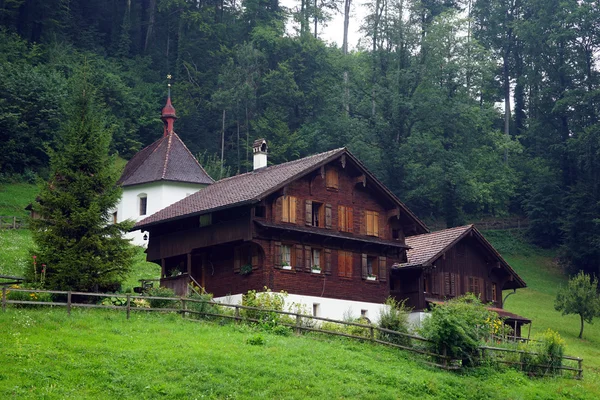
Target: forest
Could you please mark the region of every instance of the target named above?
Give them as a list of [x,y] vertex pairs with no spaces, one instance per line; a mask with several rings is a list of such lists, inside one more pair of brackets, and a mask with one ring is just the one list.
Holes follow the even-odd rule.
[[[47,149],[55,147],[55,135],[65,118],[64,106],[72,77],[85,66],[109,116],[106,121],[113,134],[111,149],[125,159],[161,136],[160,110],[166,98],[166,75],[172,75],[172,97],[179,117],[175,130],[215,179],[251,170],[250,147],[254,139],[265,136],[270,146],[269,162],[275,164],[345,145],[357,156],[424,221],[439,221],[450,228],[485,216],[517,215],[529,218],[528,235],[533,242],[544,247],[560,247],[563,263],[572,271],[600,272],[600,77],[597,56],[600,49],[600,2],[587,0],[367,0],[367,14],[351,19],[360,25],[361,45],[351,50],[346,38],[353,0],[296,0],[290,8],[275,0],[0,0],[0,182],[33,181],[48,174]],[[339,46],[321,40],[321,30],[335,13],[344,15],[344,42]]]

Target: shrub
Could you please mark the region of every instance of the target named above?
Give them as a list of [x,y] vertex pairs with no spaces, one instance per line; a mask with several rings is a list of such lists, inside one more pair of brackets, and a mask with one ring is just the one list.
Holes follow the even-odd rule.
[[123,306],[127,304],[127,300],[126,297],[120,297],[115,295],[110,297],[104,298],[101,302],[102,305],[113,306]]
[[[408,317],[412,309],[405,306],[406,299],[400,302],[389,296],[385,303],[386,306],[380,314],[379,327],[390,330],[402,333],[407,334],[409,330],[409,326]],[[406,345],[410,344],[410,340],[407,336],[379,331],[379,338],[381,340],[401,345]]]
[[266,311],[256,310],[242,310],[242,315],[246,318],[256,320],[264,324],[271,326],[277,325],[281,319],[282,315],[272,310],[281,311],[284,309],[286,292],[274,293],[265,286],[264,292],[258,293],[254,290],[251,290],[242,296],[242,305],[245,306],[263,309]]
[[251,337],[246,340],[247,344],[254,345],[259,345],[261,346],[266,344],[266,341],[262,335],[258,334]]
[[528,353],[522,353],[521,358],[523,365],[523,370],[530,373],[538,375],[544,375],[548,373],[553,374],[559,372],[562,365],[562,358],[564,354],[565,342],[558,333],[548,328],[544,333],[537,337],[537,341],[530,341],[527,345],[520,347]]
[[441,354],[445,352],[449,357],[462,360],[464,365],[469,365],[477,358],[480,345],[489,332],[488,322],[495,319],[495,313],[488,311],[478,298],[470,293],[462,297],[453,299],[442,305],[435,305],[429,318],[424,321],[420,333],[426,338],[432,341],[428,346],[434,353]]
[[[52,295],[48,293],[28,292],[23,292],[11,290],[9,289],[29,289],[29,287],[21,285],[13,285],[8,288],[6,292],[6,296],[7,300],[19,301],[28,302],[53,302]],[[32,304],[12,304],[16,308],[26,308],[39,306]]]
[[[147,296],[154,297],[176,297],[174,292],[172,289],[161,287],[157,287],[155,288],[151,288],[146,292]],[[168,308],[176,306],[177,302],[172,300],[156,299],[148,299],[151,308]]]
[[199,300],[199,302],[187,302],[187,309],[193,311],[200,313],[197,317],[203,318],[210,317],[205,315],[201,315],[204,313],[210,313],[219,314],[219,307],[208,303],[213,301],[213,295],[205,292],[199,294],[193,291],[188,295],[188,299]]

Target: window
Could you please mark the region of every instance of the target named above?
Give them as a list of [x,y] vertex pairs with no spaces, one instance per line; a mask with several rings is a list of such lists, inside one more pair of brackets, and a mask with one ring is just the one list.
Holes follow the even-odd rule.
[[281,248],[281,262],[283,267],[289,266],[290,267],[292,266],[292,262],[293,256],[292,258],[293,247],[289,245],[282,245]]
[[200,227],[203,227],[208,226],[212,224],[212,215],[210,212],[209,214],[205,214],[200,216],[199,219],[199,223]]
[[313,316],[319,316],[319,303],[313,303]]
[[496,283],[492,283],[492,298],[490,300],[494,302],[496,302],[497,296],[497,285]]
[[116,224],[118,220],[117,216],[117,212],[114,212],[112,216],[113,218],[113,223]]
[[343,277],[352,278],[352,253],[347,251],[340,250],[338,253],[338,276]]
[[446,272],[443,274],[444,282],[444,295],[449,296],[455,296],[457,295],[456,284],[457,278],[457,274],[453,273]]
[[338,206],[338,226],[340,231],[345,232],[353,232],[354,223],[353,218],[353,208],[344,206]]
[[470,276],[468,278],[468,292],[472,293],[476,295],[480,294],[481,293],[480,282],[479,278]]
[[324,204],[316,202],[312,202],[311,219],[311,226],[318,227],[324,227],[325,225],[325,208]]
[[250,273],[251,269],[259,266],[259,256],[256,247],[249,245],[242,245],[234,247],[234,272],[236,273],[240,272],[244,274]]
[[326,187],[329,189],[338,189],[339,187],[338,170],[332,167],[330,167],[326,169]]
[[311,269],[318,269],[322,271],[323,270],[321,262],[321,251],[322,250],[313,248],[311,251]]
[[392,229],[392,238],[393,240],[397,240],[401,239],[401,234],[399,229]]
[[296,223],[296,205],[297,199],[293,196],[283,196],[282,201],[282,222]]
[[423,279],[423,287],[424,293],[430,293],[430,288],[431,284],[430,282],[431,276],[429,275],[425,275]]
[[374,211],[365,211],[366,228],[366,234],[370,236],[374,236],[378,237],[379,235],[379,213]]
[[139,215],[146,215],[147,211],[147,199],[146,195],[140,195],[139,200]]
[[266,207],[264,206],[256,206],[255,209],[255,217],[263,218],[266,217]]
[[367,256],[367,276],[370,277],[376,277],[378,276],[379,268],[378,261],[377,257],[373,256]]

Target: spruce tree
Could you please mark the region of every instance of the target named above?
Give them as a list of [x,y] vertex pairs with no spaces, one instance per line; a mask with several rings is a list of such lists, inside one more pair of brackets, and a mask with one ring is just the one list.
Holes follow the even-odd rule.
[[121,196],[121,190],[116,183],[119,175],[114,156],[109,155],[111,133],[106,125],[106,113],[99,104],[93,87],[85,80],[85,71],[75,82],[61,129],[57,134],[54,149],[48,149],[51,171],[49,180],[40,185],[40,193],[33,207],[42,218],[32,221],[32,225],[38,263],[46,265],[45,286],[53,289],[86,291],[115,290],[129,271],[135,249],[122,235],[132,226],[130,222],[112,223],[111,216]]

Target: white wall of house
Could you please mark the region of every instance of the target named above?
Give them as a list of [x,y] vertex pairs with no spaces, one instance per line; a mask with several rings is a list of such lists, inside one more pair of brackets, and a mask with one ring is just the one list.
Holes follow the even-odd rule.
[[[129,219],[137,222],[178,201],[196,192],[207,185],[201,184],[197,184],[163,181],[149,183],[124,187],[122,197],[117,208],[117,223]],[[132,239],[133,244],[146,247],[149,241],[143,239],[144,232],[139,231],[129,232],[126,237]],[[146,196],[147,200],[146,211],[145,215],[140,215],[140,197]]]
[[[379,321],[381,310],[389,306],[382,304],[338,299],[322,297],[298,295],[289,293],[285,299],[285,311],[296,311],[295,307],[290,308],[293,304],[301,304],[308,314],[313,315],[313,311],[316,311],[316,316],[337,320],[343,320],[349,317],[354,318],[358,318],[365,315],[371,322],[376,323]],[[236,294],[234,295],[226,296],[215,298],[214,300],[221,303],[230,304],[241,304],[242,298],[242,294]]]

